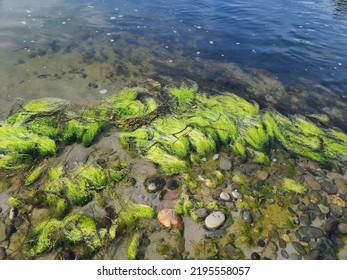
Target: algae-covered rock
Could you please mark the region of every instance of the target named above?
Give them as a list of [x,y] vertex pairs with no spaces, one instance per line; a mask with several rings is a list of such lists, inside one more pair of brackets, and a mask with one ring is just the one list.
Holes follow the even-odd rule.
[[31,165],[40,159],[51,156],[55,155],[56,151],[56,145],[54,141],[46,137],[40,136],[29,131],[23,127],[12,127],[8,125],[0,126],[0,169],[14,169],[25,168]]
[[139,233],[135,233],[131,239],[130,243],[127,250],[127,259],[130,260],[136,260],[136,259],[138,252],[140,244],[141,238],[142,235]]
[[307,188],[304,186],[296,182],[295,180],[286,178],[283,181],[282,185],[283,189],[285,189],[287,191],[300,194],[305,194],[307,192]]
[[44,170],[45,166],[44,165],[40,165],[35,168],[31,172],[27,177],[24,183],[25,186],[28,186],[32,184],[39,179],[39,178]]
[[136,225],[140,218],[141,219],[153,219],[155,216],[155,210],[151,207],[147,205],[141,204],[135,204],[129,201],[124,205],[122,207],[118,207],[119,209],[119,215],[117,221],[120,228],[124,229],[128,228],[132,228]]

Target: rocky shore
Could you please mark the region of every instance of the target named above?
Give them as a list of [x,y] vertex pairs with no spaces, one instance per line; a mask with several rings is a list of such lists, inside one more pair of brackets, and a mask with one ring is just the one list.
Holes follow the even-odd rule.
[[247,101],[233,94],[227,93],[211,96],[200,93],[194,83],[177,88],[165,87],[151,80],[147,88],[127,89],[104,100],[97,106],[78,109],[67,101],[55,98],[35,100],[18,107],[6,121],[0,124],[0,259],[273,259],[347,259],[347,137],[343,132],[324,126],[316,119],[309,119],[304,116],[285,116],[273,110],[260,109],[257,103]]

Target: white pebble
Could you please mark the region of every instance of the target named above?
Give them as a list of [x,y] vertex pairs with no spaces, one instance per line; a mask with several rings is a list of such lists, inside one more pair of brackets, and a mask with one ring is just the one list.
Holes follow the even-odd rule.
[[108,91],[109,90],[103,89],[98,92],[101,94],[106,94]]

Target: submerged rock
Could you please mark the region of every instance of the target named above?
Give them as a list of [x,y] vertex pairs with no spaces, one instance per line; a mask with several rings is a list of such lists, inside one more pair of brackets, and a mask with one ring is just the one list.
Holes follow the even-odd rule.
[[228,171],[232,169],[232,161],[229,159],[225,157],[222,157],[220,160],[220,169],[224,171]]
[[205,225],[207,229],[211,230],[216,229],[222,226],[224,223],[226,219],[225,215],[222,212],[218,211],[216,212],[214,212],[207,216],[205,220]]
[[201,220],[205,219],[209,214],[209,211],[205,208],[199,208],[195,210],[195,214],[198,219]]
[[179,186],[179,182],[176,180],[170,180],[169,182],[168,180],[167,187],[169,190],[174,190],[178,188]]
[[298,230],[299,234],[303,236],[303,237],[307,237],[311,239],[313,239],[322,238],[324,235],[324,233],[322,229],[312,226],[300,226]]
[[176,215],[175,211],[172,209],[165,208],[158,212],[157,219],[159,223],[160,224],[166,228],[170,229],[174,229],[183,230],[184,226],[182,218],[177,214]]
[[151,178],[147,178],[144,182],[144,185],[147,192],[152,193],[158,192],[159,191],[163,189],[166,184],[166,182],[164,178],[160,177],[149,177]]
[[321,188],[326,192],[329,194],[336,194],[338,192],[338,188],[335,185],[328,181],[323,181],[321,184]]

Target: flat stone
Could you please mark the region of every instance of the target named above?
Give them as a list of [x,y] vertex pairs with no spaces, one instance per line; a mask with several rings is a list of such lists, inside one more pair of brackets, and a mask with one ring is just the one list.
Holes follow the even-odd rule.
[[343,234],[347,234],[347,224],[345,223],[341,223],[339,224],[338,224],[337,228],[338,232],[342,233]]
[[311,224],[311,222],[309,214],[306,212],[302,212],[304,213],[301,213],[299,217],[300,223],[301,223],[307,226]]
[[339,179],[335,179],[334,182],[337,187],[338,188],[340,193],[347,194],[347,184],[345,180],[341,178],[337,178]]
[[228,170],[232,169],[232,164],[231,160],[225,157],[222,157],[220,161],[220,169],[224,171],[228,171]]
[[201,220],[206,218],[209,214],[208,210],[205,208],[199,208],[195,210],[195,214],[198,219],[202,219]]
[[219,196],[221,200],[226,201],[230,201],[231,199],[231,197],[229,193],[225,192],[221,192]]
[[328,234],[332,233],[336,230],[338,223],[336,219],[337,218],[330,218],[326,220],[325,220],[321,227],[324,232]]
[[294,241],[293,240],[292,245],[297,252],[301,255],[306,255],[307,253],[305,249],[299,242]]
[[322,229],[312,226],[300,226],[298,230],[299,234],[305,237],[310,237],[308,238],[313,239],[322,238],[324,235],[324,233]]
[[264,181],[268,178],[269,174],[267,171],[259,170],[256,172],[256,176],[258,180],[263,181]]
[[283,249],[286,248],[286,242],[281,238],[279,238],[279,247]]
[[226,230],[222,229],[218,229],[218,230],[209,231],[205,232],[205,237],[208,238],[212,239],[213,240],[217,240],[223,237],[227,234]]
[[319,205],[318,203],[318,208],[320,209],[321,213],[326,214],[328,214],[330,211],[329,207],[326,206],[320,203]]
[[338,190],[337,186],[336,186],[332,183],[328,181],[324,181],[320,184],[322,189],[329,194],[335,194],[339,191]]
[[233,190],[235,191],[231,191],[233,192],[231,193],[234,198],[240,200],[243,198],[242,194],[236,190]]
[[222,212],[218,211],[216,212],[214,212],[207,216],[205,220],[205,224],[206,228],[211,230],[219,228],[221,226],[222,226],[226,219],[225,215]]
[[214,161],[219,159],[219,154],[214,154],[212,158]]
[[292,260],[300,260],[301,258],[301,256],[295,253],[291,253],[289,256],[289,259]]
[[321,191],[321,185],[315,180],[311,177],[309,176],[305,176],[305,181],[308,187],[309,187],[313,190],[319,191],[320,189]]

